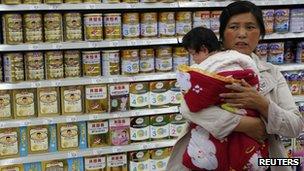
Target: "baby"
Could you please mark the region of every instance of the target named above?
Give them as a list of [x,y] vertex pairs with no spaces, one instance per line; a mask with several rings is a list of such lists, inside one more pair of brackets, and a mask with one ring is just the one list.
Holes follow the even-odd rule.
[[[177,75],[177,79],[181,86],[185,101],[188,107],[191,112],[197,112],[211,106],[217,105],[228,111],[239,114],[255,117],[259,117],[259,113],[253,110],[247,109],[240,109],[234,108],[222,103],[219,94],[232,91],[224,87],[228,84],[240,83],[242,78],[252,86],[258,89],[259,85],[258,70],[254,61],[248,56],[233,50],[220,51],[220,44],[216,36],[211,30],[202,27],[198,27],[193,29],[183,37],[183,46],[188,50],[196,64],[189,67],[184,65],[179,67],[179,72]],[[230,133],[225,139],[221,140],[217,139],[206,130],[203,125],[197,125],[192,120],[190,125],[191,133],[191,138],[183,157],[183,164],[188,168],[192,170],[215,170],[219,171],[230,170],[260,170],[262,171],[268,169],[257,165],[258,158],[268,158],[268,147],[267,142],[260,143],[242,133],[234,132]]]

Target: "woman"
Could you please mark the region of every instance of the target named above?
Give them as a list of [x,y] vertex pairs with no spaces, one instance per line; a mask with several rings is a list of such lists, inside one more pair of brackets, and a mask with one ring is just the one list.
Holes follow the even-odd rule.
[[[270,158],[282,158],[286,157],[284,146],[280,140],[279,135],[287,137],[297,137],[303,129],[304,123],[287,85],[286,80],[275,65],[261,61],[253,52],[257,45],[260,37],[265,36],[265,28],[263,23],[262,12],[257,6],[250,2],[246,1],[237,1],[224,8],[220,18],[220,38],[225,49],[232,49],[251,56],[255,61],[260,73],[260,93],[251,87],[245,82],[240,85],[230,85],[226,87],[236,92],[228,93],[220,95],[226,103],[239,108],[250,108],[256,110],[261,114],[262,118],[255,118],[233,114],[216,107],[211,107],[198,113],[191,113],[183,101],[181,107],[181,112],[185,118],[189,118],[197,124],[203,125],[215,138],[222,139],[233,131],[242,132],[259,141],[262,141],[268,138],[270,149],[269,147]],[[176,144],[173,149],[166,171],[186,171],[188,169],[182,165],[182,157],[190,138],[190,133],[188,131]],[[270,167],[274,171],[290,171],[291,167]],[[214,113],[218,115],[215,117]]]

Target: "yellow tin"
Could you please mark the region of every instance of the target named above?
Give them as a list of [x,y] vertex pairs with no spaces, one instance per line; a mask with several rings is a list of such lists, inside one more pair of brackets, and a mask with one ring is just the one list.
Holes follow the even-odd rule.
[[0,171],[23,171],[23,165],[22,164],[18,164],[18,165],[3,166],[0,166]]
[[159,33],[160,37],[168,37],[175,36],[176,31],[175,30],[176,25],[175,22],[175,12],[160,12],[159,15]]
[[109,14],[104,14],[104,18],[105,34],[105,39],[108,40],[115,40],[120,39],[122,38],[121,29],[121,14],[119,13],[107,13]]
[[124,38],[139,38],[140,33],[139,20],[139,13],[124,13],[123,16],[123,34]]
[[99,121],[92,121],[87,123],[88,137],[88,147],[91,148],[106,146],[110,145],[109,144],[109,124],[107,120],[101,120]]
[[14,100],[13,107],[14,105],[13,111],[14,109],[14,114],[15,118],[21,118],[36,117],[37,113],[35,104],[36,100],[36,94],[35,89],[19,89],[17,90],[13,90],[13,96]]
[[191,30],[192,26],[192,21],[191,12],[187,12],[183,11],[184,12],[176,12],[176,32],[178,36],[182,36],[189,32]]
[[19,149],[19,139],[20,141],[19,133],[19,129],[17,128],[7,128],[5,129],[0,129],[0,158],[6,158],[11,157],[18,156],[20,152]]
[[42,80],[45,78],[44,69],[44,60],[43,53],[41,52],[27,52],[24,54],[25,64],[25,74],[26,80]]
[[64,76],[65,78],[74,77],[81,77],[81,55],[80,51],[76,50],[69,50],[64,52]]
[[82,3],[82,0],[64,0],[64,3]]
[[5,14],[4,13],[2,22],[3,26],[3,33],[4,43],[13,45],[15,44],[19,44],[23,43],[23,37],[22,20],[22,16],[19,14]]
[[27,128],[28,144],[28,152],[31,153],[39,153],[48,152],[49,148],[49,135],[48,126],[44,125],[42,127],[42,125],[40,126],[31,126]]
[[86,76],[100,76],[101,74],[101,66],[100,51],[83,51],[82,53],[83,71],[83,75]]
[[98,4],[102,2],[99,0],[83,0],[84,3],[89,3]]
[[11,119],[12,119],[12,101],[11,101],[12,99],[11,92],[7,90],[0,90],[0,120]]
[[131,74],[135,74],[139,73],[139,50],[137,49],[131,49],[127,50],[122,50],[122,55],[121,59],[122,67],[122,74],[125,75]]
[[119,75],[120,73],[120,55],[119,50],[105,50],[103,51],[102,52],[102,75],[104,76],[115,75]]
[[14,82],[23,81],[24,79],[24,61],[22,53],[7,53],[3,54],[3,62],[4,78],[4,82]]
[[177,71],[177,67],[180,65],[189,65],[189,55],[187,51],[184,47],[174,47],[173,50],[173,71]]
[[154,49],[150,48],[148,49],[141,49],[140,52],[140,73],[150,73],[155,71],[155,62],[154,57],[155,59]]
[[58,147],[59,151],[66,150],[77,149],[79,146],[79,129],[77,123],[64,123],[62,124],[57,124],[57,129],[58,143]]
[[155,12],[148,12],[146,13],[141,13],[141,19],[140,32],[142,37],[156,37],[157,35],[158,30],[157,23],[157,13]]
[[60,96],[59,87],[51,87],[49,88],[38,88],[37,91],[37,96],[38,116],[41,117],[57,115],[61,114],[60,113]]
[[156,49],[156,56],[155,67],[157,72],[167,72],[172,71],[173,66],[172,65],[172,47],[163,46]]
[[23,0],[23,3],[26,4],[39,4],[43,3],[42,0]]
[[43,30],[42,21],[42,15],[38,13],[31,13],[29,14],[24,14],[24,21],[25,25],[24,30],[24,39],[25,43],[36,43],[43,42],[43,37],[42,28]]
[[45,57],[46,71],[46,79],[58,79],[63,78],[64,74],[63,65],[63,55],[62,51],[49,51],[45,53]]
[[11,5],[15,5],[23,3],[20,1],[22,0],[2,0],[1,2],[2,4]]
[[42,170],[45,171],[50,171],[57,170],[64,171],[68,171],[68,165],[66,159],[64,159],[62,160],[47,161],[43,161],[41,162],[42,164]]
[[85,108],[86,113],[100,113],[107,112],[108,110],[108,103],[107,86],[105,85],[86,85],[85,88]]
[[120,0],[102,0],[102,3],[120,3]]
[[84,112],[83,107],[83,87],[81,86],[70,86],[66,87],[61,87],[61,99],[62,115],[77,114],[81,114]]
[[65,13],[63,16],[64,34],[64,40],[67,41],[81,41],[82,39],[82,21],[81,14],[79,13]]
[[102,14],[85,14],[84,17],[84,28],[85,36],[84,36],[86,41],[101,41],[103,38],[103,27]]
[[44,15],[44,30],[45,42],[62,42],[63,40],[62,20],[62,15],[59,13],[48,13]]

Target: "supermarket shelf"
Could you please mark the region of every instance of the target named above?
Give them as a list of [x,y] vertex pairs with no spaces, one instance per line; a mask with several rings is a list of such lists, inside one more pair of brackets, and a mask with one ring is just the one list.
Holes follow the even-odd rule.
[[178,8],[179,4],[176,2],[172,3],[124,3],[110,4],[102,3],[96,4],[88,3],[70,4],[66,3],[60,4],[29,4],[11,5],[7,5],[1,4],[0,7],[0,11],[33,11],[38,10],[36,11],[47,10],[56,10],[54,11],[63,10],[109,10],[130,9],[155,9],[174,8]]
[[286,64],[284,65],[278,65],[278,66],[280,70],[281,71],[287,71],[300,70],[304,70],[304,64]]
[[0,83],[0,90],[21,89],[31,88],[52,87],[79,85],[101,84],[112,83],[132,82],[143,81],[148,81],[163,80],[174,79],[176,78],[176,74],[172,72],[168,72],[170,73],[158,73],[144,74],[140,74],[133,76],[124,75],[112,76],[105,76],[91,77],[69,78],[54,80],[29,81],[22,82],[16,83]]
[[303,103],[304,99],[304,95],[295,95],[293,96],[295,101],[295,102],[299,102],[302,101]]
[[300,33],[285,33],[283,34],[275,33],[268,35],[266,35],[264,39],[270,40],[273,39],[279,39],[294,38],[304,38],[304,32]]
[[130,117],[145,116],[162,114],[177,113],[179,112],[179,107],[177,106],[174,106],[165,108],[157,109],[143,109],[133,110],[122,112],[105,113],[97,114],[72,115],[71,115],[48,117],[35,118],[19,120],[14,119],[14,120],[1,121],[0,124],[0,129],[3,128],[7,128],[25,126],[44,125],[62,123],[76,122],[85,121],[99,120],[110,119],[121,118],[126,117]]
[[51,153],[39,154],[30,155],[26,157],[23,157],[7,159],[0,160],[0,166],[12,165],[15,164],[30,163],[44,161],[56,160],[61,159],[73,158],[90,156],[103,155],[109,154],[126,152],[152,149],[161,148],[174,146],[176,142],[175,138],[174,140],[166,140],[147,142],[137,143],[133,143],[128,145],[122,146],[115,146],[96,148],[91,148],[66,152],[55,152]]
[[[233,2],[235,1],[205,1],[203,2],[179,2],[179,7],[182,8],[191,8],[214,7],[224,7]],[[270,6],[287,5],[291,5],[304,4],[304,0],[288,0],[290,1],[282,0],[265,0],[267,1],[262,0],[258,1],[259,0],[250,0],[254,3],[259,6]]]
[[127,40],[129,39],[121,40],[105,40],[98,42],[84,42],[86,41],[78,42],[72,42],[50,43],[29,44],[11,45],[3,45],[5,44],[0,45],[0,50],[1,52],[10,51],[27,51],[46,50],[50,50],[77,49],[98,48],[108,48],[125,47],[136,46],[157,45],[177,44],[177,39],[174,37],[170,38],[160,38],[138,39],[133,39]]

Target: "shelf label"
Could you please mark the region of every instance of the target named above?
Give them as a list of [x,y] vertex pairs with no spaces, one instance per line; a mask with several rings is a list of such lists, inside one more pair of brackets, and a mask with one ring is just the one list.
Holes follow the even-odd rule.
[[31,45],[28,45],[28,49],[31,50],[38,50],[39,49],[39,45],[35,44]]
[[142,148],[143,150],[148,149],[148,145],[144,144],[143,143]]
[[137,40],[132,40],[128,41],[128,46],[137,46],[138,45]]
[[32,83],[31,84],[31,88],[36,88],[41,86],[41,83],[39,82],[34,82]]
[[89,4],[88,7],[90,9],[97,9],[97,5],[95,4]]
[[69,122],[77,122],[78,120],[76,116],[70,116],[66,118],[66,121]]
[[90,48],[96,48],[98,45],[98,43],[96,42],[89,42],[88,45]]
[[91,114],[93,115],[89,115],[89,120],[95,120],[99,119],[99,115],[97,114]]
[[141,114],[141,112],[139,111],[133,111],[135,112],[131,113],[131,116],[140,116]]
[[0,128],[5,128],[6,127],[6,123],[4,122],[0,122]]
[[30,5],[30,9],[33,10],[38,10],[39,9],[39,5]]
[[53,44],[52,47],[54,50],[62,49],[63,47],[64,46],[60,43],[55,43],[57,44]]
[[22,122],[21,121],[20,126],[27,126],[31,124],[31,121],[30,120],[26,120]]
[[110,47],[111,46],[117,47],[119,44],[119,42],[117,41],[111,41],[110,43]]
[[57,4],[51,4],[50,7],[51,5],[51,9],[56,10],[60,9],[59,8],[59,5]]
[[120,147],[113,147],[113,151],[112,149],[113,153],[118,153],[123,152],[123,149]]
[[44,125],[45,124],[54,124],[54,120],[52,118],[49,118],[45,119],[42,121]]
[[146,40],[145,43],[147,45],[151,45],[152,43],[152,41],[150,40]]
[[72,151],[68,153],[68,158],[77,158],[78,157],[78,153],[76,151]]
[[103,154],[103,150],[99,149],[95,150],[94,149],[92,153],[94,154],[92,155],[102,155]]

